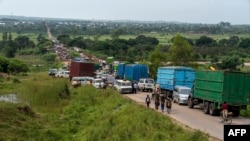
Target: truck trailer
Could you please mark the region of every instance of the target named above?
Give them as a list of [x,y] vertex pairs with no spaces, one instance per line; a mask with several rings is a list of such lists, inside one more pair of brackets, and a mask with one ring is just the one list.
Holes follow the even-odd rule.
[[141,64],[126,64],[125,66],[124,75],[124,79],[132,81],[136,81],[138,82],[140,78],[148,78],[149,76],[149,70],[147,65]]
[[156,80],[157,85],[159,85],[162,96],[167,97],[171,97],[171,99],[173,95],[173,91],[176,86],[185,86],[191,88],[192,88],[194,83],[195,77],[195,70],[191,68],[182,66],[168,66],[164,67],[159,67],[157,73],[157,82]]
[[241,108],[242,109],[246,109],[247,105],[249,104],[250,92],[250,74],[248,73],[239,72],[225,71],[206,71],[198,70],[200,71],[196,71],[196,74],[194,86],[191,93],[190,94],[188,100],[188,107],[193,109],[194,105],[199,105],[203,107],[203,110],[205,114],[215,115],[219,115],[221,110],[221,104],[226,101],[229,106],[229,112],[233,112],[233,116],[239,116]]
[[75,77],[84,76],[88,76],[92,77],[95,76],[94,71],[95,71],[94,68],[94,63],[84,62],[75,61],[71,61],[70,66],[70,78]]

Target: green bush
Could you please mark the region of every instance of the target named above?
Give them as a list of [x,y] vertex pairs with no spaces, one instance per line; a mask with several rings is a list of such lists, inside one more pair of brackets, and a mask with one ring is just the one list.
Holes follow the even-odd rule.
[[246,110],[241,110],[240,115],[246,117],[250,117],[250,105],[248,105]]

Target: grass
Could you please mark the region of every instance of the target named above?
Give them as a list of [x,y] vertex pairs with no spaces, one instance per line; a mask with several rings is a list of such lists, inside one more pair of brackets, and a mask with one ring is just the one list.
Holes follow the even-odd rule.
[[[185,129],[174,123],[167,117],[161,114],[138,104],[129,99],[124,98],[112,89],[108,89],[105,91],[100,90],[88,85],[83,87],[75,88],[70,88],[68,79],[51,78],[45,73],[41,73],[37,74],[31,74],[25,79],[21,80],[17,91],[20,99],[30,102],[30,106],[21,103],[19,104],[0,102],[0,140],[23,140],[70,141],[106,141],[118,140],[127,141],[160,141],[164,140],[177,141],[183,140],[190,141],[208,141],[208,136],[199,131],[193,131]],[[67,93],[67,91],[70,93],[62,96],[61,93]]]
[[[177,34],[170,34],[160,33],[156,33],[144,32],[146,33],[141,33],[140,35],[144,35],[148,37],[154,37],[158,39],[160,45],[170,45],[171,41],[170,43],[171,39]],[[198,34],[178,33],[182,36],[191,39],[198,39],[202,36],[207,36],[214,39],[214,40],[218,41],[222,39],[229,39],[230,36],[235,36],[235,35],[227,34],[209,34]],[[135,39],[138,35],[122,35],[118,37],[121,39]],[[109,35],[102,35],[99,39],[99,40],[103,41],[107,39],[111,39],[111,36]],[[236,35],[237,36],[240,38],[247,38],[250,36],[247,34],[239,34],[241,35]],[[94,39],[93,36],[89,36],[89,38],[93,40]]]
[[250,104],[249,106],[248,104],[247,109],[243,110],[241,110],[240,115],[245,117],[249,117],[250,119]]

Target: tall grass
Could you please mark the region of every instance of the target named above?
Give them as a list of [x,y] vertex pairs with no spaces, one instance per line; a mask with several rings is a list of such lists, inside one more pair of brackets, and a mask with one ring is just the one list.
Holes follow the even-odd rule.
[[70,106],[65,109],[64,114],[64,122],[68,124],[69,130],[74,136],[75,140],[93,141],[91,140],[100,141],[98,140],[106,141],[118,140],[127,141],[141,141],[160,141],[164,140],[175,141],[187,140],[193,141],[197,140],[198,141],[207,140],[205,135],[198,131],[193,131],[195,132],[185,130],[179,126],[174,124],[170,119],[163,115],[155,112],[153,110],[149,110],[142,106],[138,105],[130,100],[122,98],[119,94],[110,89],[106,91],[98,90],[94,88],[86,86],[85,88],[81,88],[74,92],[73,97],[75,97],[71,102]]
[[18,95],[23,100],[28,101],[31,109],[28,109],[21,104],[4,103],[0,102],[0,140],[29,140],[52,141],[136,141],[207,141],[208,139],[206,135],[199,131],[193,131],[187,130],[175,124],[167,117],[151,109],[147,109],[143,106],[139,105],[131,100],[123,97],[118,93],[112,89],[103,90],[95,88],[89,85],[84,86],[77,88],[68,87],[69,82],[67,79],[53,78],[49,77],[43,73],[38,73],[40,74],[31,75],[25,80],[21,81],[21,84]]
[[26,103],[31,107],[38,110],[39,111],[43,111],[47,112],[55,110],[58,110],[58,105],[62,104],[63,105],[67,103],[67,100],[63,101],[65,100],[62,99],[69,98],[70,94],[68,86],[68,79],[58,78],[53,78],[48,76],[48,74],[42,73],[37,73],[37,74],[24,81],[23,82],[23,87],[18,88],[18,95],[21,99],[22,101]]

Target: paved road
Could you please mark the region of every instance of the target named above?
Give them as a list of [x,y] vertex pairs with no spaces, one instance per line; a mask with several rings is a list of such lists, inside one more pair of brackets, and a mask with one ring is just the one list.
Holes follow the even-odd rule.
[[[181,123],[190,127],[190,128],[197,129],[204,132],[217,139],[214,140],[223,140],[223,127],[224,127],[222,123],[220,123],[221,119],[217,116],[212,116],[204,114],[202,109],[198,106],[193,109],[188,108],[186,105],[180,105],[173,103],[173,106],[170,114],[166,114],[166,108],[163,113],[164,115],[169,116],[174,119]],[[151,94],[149,93],[144,92],[140,92],[136,94],[129,94],[123,95],[137,102],[146,106],[145,101],[146,96],[148,93],[151,97]],[[250,124],[250,119],[248,118],[238,117],[234,117],[232,123],[233,124],[240,124],[238,125],[245,124]],[[151,101],[150,108],[154,108],[154,101]],[[158,112],[162,112],[159,109]]]

